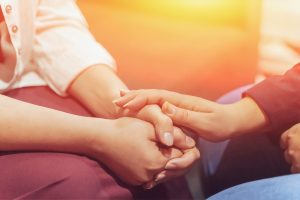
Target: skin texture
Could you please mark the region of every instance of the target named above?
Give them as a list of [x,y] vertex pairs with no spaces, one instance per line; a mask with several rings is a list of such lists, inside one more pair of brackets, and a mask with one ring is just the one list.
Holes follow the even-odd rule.
[[144,106],[149,105],[156,104],[161,106],[163,113],[170,117],[175,125],[186,127],[196,132],[199,136],[211,141],[222,141],[239,135],[251,133],[255,131],[267,128],[268,124],[267,120],[263,113],[257,105],[251,98],[247,97],[233,104],[223,105],[197,97],[177,93],[163,90],[134,90],[136,91],[122,92],[121,97],[115,100],[114,103],[124,109],[138,110],[143,108]]
[[[152,125],[144,121],[132,118],[121,118],[113,121],[111,131],[105,133],[105,141],[95,139],[94,142],[95,157],[99,160],[107,165],[113,171],[117,174],[119,178],[128,183],[134,185],[141,185],[154,179],[154,176],[158,173],[163,170],[168,160],[175,157],[179,157],[183,154],[177,148],[168,148],[169,152],[169,155],[164,154],[165,148],[160,146],[155,136],[154,129]],[[181,131],[179,134],[183,134]]]
[[295,125],[283,133],[281,137],[281,146],[284,151],[285,160],[291,165],[291,170],[290,168],[291,173],[299,173],[300,171],[300,124],[297,124]]
[[[178,165],[172,169],[172,173],[168,173],[162,178],[153,177],[158,182],[177,176],[181,175],[187,171],[199,158],[200,153],[195,147],[195,143],[192,138],[185,135],[179,140],[174,137],[174,129],[173,122],[170,117],[163,113],[160,107],[156,105],[152,105],[146,106],[139,110],[134,111],[129,109],[124,109],[117,106],[112,101],[120,96],[120,90],[128,90],[126,86],[110,68],[104,65],[96,65],[90,67],[77,77],[73,83],[70,86],[68,90],[69,94],[80,101],[86,107],[97,117],[101,117],[113,119],[121,117],[129,117],[136,118],[151,123],[154,127],[156,137],[161,144],[168,147],[174,147],[183,153],[180,159],[175,160]],[[149,188],[156,183],[148,183],[148,188]],[[170,170],[166,168],[161,172],[165,174],[164,170],[168,171]],[[162,177],[162,175],[158,174],[156,175]],[[124,141],[123,145],[127,145]]]
[[[113,119],[120,117],[135,117],[145,121],[147,121],[158,127],[156,132],[158,137],[162,143],[168,146],[172,146],[173,144],[172,131],[173,133],[173,125],[171,120],[167,116],[162,113],[159,107],[154,106],[143,109],[137,112],[131,112],[128,110],[121,109],[111,102],[120,96],[119,90],[127,90],[127,87],[125,85],[109,67],[101,65],[97,65],[89,68],[76,78],[74,82],[70,86],[68,91],[73,97],[77,99],[87,107],[95,116]],[[172,134],[166,139],[164,135],[166,133]]]
[[[49,151],[74,153],[89,156],[105,164],[125,182],[130,184],[137,185],[150,183],[147,188],[151,188],[155,184],[153,181],[160,172],[168,171],[166,168],[167,163],[174,158],[179,159],[185,164],[174,168],[174,174],[169,174],[163,179],[167,179],[181,174],[193,165],[192,164],[199,159],[199,153],[195,147],[195,142],[184,134],[180,129],[176,128],[171,123],[172,133],[172,144],[165,145],[159,140],[153,124],[163,124],[165,119],[170,119],[162,113],[160,108],[156,106],[150,106],[142,111],[136,112],[131,112],[119,108],[112,103],[112,99],[119,95],[119,89],[124,88],[123,84],[117,77],[114,72],[107,67],[98,65],[89,68],[81,74],[78,77],[72,84],[69,89],[70,94],[81,102],[97,116],[107,117],[108,119],[93,117],[84,117],[70,114],[51,109],[30,104],[0,95],[0,151]],[[154,122],[152,124],[146,121]],[[137,117],[142,119],[133,118]]]
[[[183,156],[183,152],[175,148],[168,148],[160,146],[155,134],[154,128],[150,123],[134,118],[121,118],[112,120],[88,117],[83,117],[66,113],[16,100],[0,95],[0,104],[1,116],[0,125],[0,151],[53,151],[74,153],[88,156],[96,159],[105,164],[110,168],[124,181],[130,184],[136,185],[140,185],[153,180],[155,175],[164,169],[166,164],[171,159]],[[176,129],[175,133],[176,143],[186,136],[180,129]]]

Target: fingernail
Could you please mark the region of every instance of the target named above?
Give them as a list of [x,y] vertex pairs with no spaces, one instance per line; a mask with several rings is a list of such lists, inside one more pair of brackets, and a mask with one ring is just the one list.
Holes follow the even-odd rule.
[[155,182],[159,182],[160,181],[166,177],[166,174],[162,173],[164,174],[160,174],[155,178]]
[[176,168],[176,164],[174,162],[170,162],[166,164],[168,165],[165,166],[165,169],[170,170],[175,169]]
[[164,135],[165,144],[168,146],[172,146],[173,144],[173,135],[171,133],[167,132],[165,132]]
[[168,103],[165,105],[167,105],[166,108],[165,112],[166,110],[166,114],[171,115],[173,115],[175,113],[175,109]]
[[195,142],[192,138],[188,137],[186,137],[186,144],[191,147],[194,147],[195,146]]
[[111,102],[114,104],[116,104],[119,100],[120,99],[116,99]]
[[149,182],[151,183],[146,183],[148,184],[144,185],[144,189],[150,190],[149,189],[153,188],[154,184],[153,182]]

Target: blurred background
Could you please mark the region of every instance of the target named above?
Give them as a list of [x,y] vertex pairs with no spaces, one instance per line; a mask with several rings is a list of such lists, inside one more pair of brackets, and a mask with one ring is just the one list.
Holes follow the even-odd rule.
[[[300,60],[300,0],[162,0],[77,0],[78,4],[89,23],[91,31],[99,42],[108,49],[118,63],[118,74],[131,89],[144,88],[161,88],[198,96],[214,100],[234,88],[260,81],[269,76],[282,74]],[[201,199],[202,195],[197,165],[197,170],[190,173],[189,180],[195,199]]]
[[[254,82],[255,78],[262,79],[256,74],[265,75],[260,65],[267,66],[275,65],[269,61],[277,55],[272,50],[277,49],[277,54],[281,54],[280,49],[286,43],[278,40],[288,38],[291,34],[282,34],[289,31],[293,24],[287,27],[293,20],[286,22],[288,13],[292,12],[294,17],[298,13],[292,5],[299,4],[296,0],[279,1],[275,0],[147,0],[77,0],[78,4],[89,23],[91,31],[99,42],[104,45],[117,61],[119,75],[131,89],[142,88],[162,88],[199,96],[213,100],[234,88]],[[299,58],[295,53],[293,59],[289,58],[289,65]],[[283,72],[285,69],[275,70],[275,74]],[[276,61],[277,65],[283,66],[282,62]],[[287,4],[291,1],[295,4]],[[291,31],[296,34],[300,32]],[[285,26],[283,30],[281,26]]]

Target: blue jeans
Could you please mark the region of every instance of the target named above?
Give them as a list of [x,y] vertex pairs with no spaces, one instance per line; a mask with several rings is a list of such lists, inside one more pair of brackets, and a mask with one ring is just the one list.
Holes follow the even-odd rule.
[[239,185],[228,189],[216,194],[207,200],[300,200],[300,174],[296,174],[294,175],[289,175],[272,178],[255,181]]
[[[260,179],[268,178],[283,175],[289,174],[289,167],[284,160],[283,153],[278,144],[273,142],[268,135],[273,133],[253,133],[222,142],[216,143],[209,142],[199,138],[199,147],[201,154],[202,170],[203,184],[205,196],[207,197],[223,190],[239,184]],[[241,98],[241,94],[251,86],[244,86],[222,97],[218,102],[225,104],[232,103],[239,100]]]

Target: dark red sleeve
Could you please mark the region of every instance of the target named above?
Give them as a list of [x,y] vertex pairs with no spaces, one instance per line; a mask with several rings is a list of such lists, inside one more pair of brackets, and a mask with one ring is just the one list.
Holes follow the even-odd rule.
[[300,64],[298,64],[295,66],[285,74],[281,76],[276,76],[268,78],[247,91],[243,95],[249,96],[255,100],[255,101],[265,114],[269,121],[272,129],[275,132],[281,133],[295,124],[300,122]]

